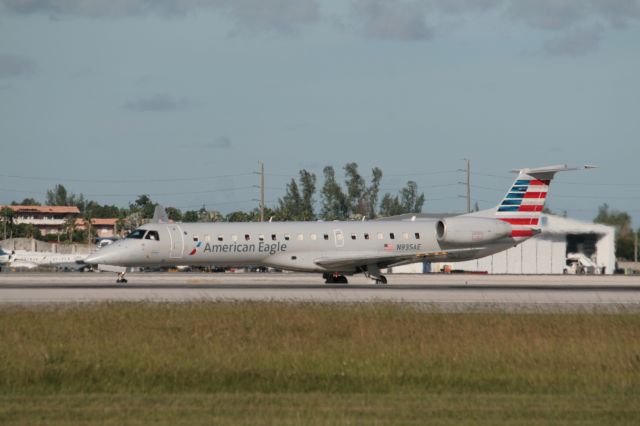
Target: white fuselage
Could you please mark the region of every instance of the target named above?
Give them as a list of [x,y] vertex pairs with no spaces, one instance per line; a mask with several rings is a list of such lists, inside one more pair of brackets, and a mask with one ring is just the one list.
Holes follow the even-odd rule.
[[456,251],[438,241],[436,234],[436,220],[417,220],[413,221],[323,222],[227,223],[196,223],[148,224],[139,228],[140,233],[131,235],[138,238],[126,238],[103,248],[87,259],[87,263],[125,266],[164,266],[181,265],[204,266],[233,266],[258,265],[296,271],[319,272],[357,272],[361,266],[372,264],[383,266],[412,261],[431,260],[428,256],[420,258],[421,254],[440,253],[436,260],[445,260],[449,257],[465,260],[497,252],[514,243],[510,238],[497,240],[489,244],[476,244],[477,250]]
[[53,266],[69,264],[70,265],[82,263],[82,262],[87,256],[87,254],[64,254],[18,250],[2,256],[2,262],[7,266],[11,268],[18,268],[31,269],[42,266]]

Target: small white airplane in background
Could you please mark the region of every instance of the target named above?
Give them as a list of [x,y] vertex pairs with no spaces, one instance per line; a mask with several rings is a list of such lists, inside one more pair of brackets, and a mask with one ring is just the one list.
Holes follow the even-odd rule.
[[89,255],[85,254],[63,254],[44,252],[40,252],[20,250],[15,250],[8,252],[0,248],[0,264],[9,268],[22,269],[32,269],[44,266],[52,266],[67,269],[80,270],[90,267],[83,261]]
[[387,280],[380,270],[391,266],[426,261],[459,261],[476,259],[496,253],[517,245],[541,232],[540,219],[551,181],[557,172],[572,170],[565,165],[516,170],[518,176],[499,205],[491,209],[448,218],[397,220],[313,222],[191,223],[150,223],[137,228],[123,240],[118,241],[88,256],[84,261],[89,264],[101,264],[123,267],[116,282],[127,282],[125,276],[126,268],[157,266],[262,266],[294,271],[322,273],[326,283],[347,283],[347,275],[362,273],[376,282],[386,284]]

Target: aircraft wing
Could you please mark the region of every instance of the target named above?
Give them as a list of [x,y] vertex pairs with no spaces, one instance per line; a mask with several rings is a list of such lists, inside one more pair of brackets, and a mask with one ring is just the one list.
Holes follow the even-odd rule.
[[315,264],[329,270],[341,271],[374,264],[381,268],[426,261],[432,262],[437,261],[447,261],[461,259],[484,249],[485,248],[465,248],[434,252],[410,253],[401,253],[397,252],[383,253],[378,252],[366,253],[368,252],[345,255],[347,256],[322,257],[314,260]]

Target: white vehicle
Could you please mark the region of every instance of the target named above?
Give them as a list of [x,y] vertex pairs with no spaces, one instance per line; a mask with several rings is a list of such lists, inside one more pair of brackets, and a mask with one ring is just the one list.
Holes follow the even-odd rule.
[[83,261],[89,255],[85,254],[64,254],[18,250],[7,252],[0,249],[0,262],[4,266],[14,269],[32,269],[44,266],[51,266],[73,270],[80,270],[90,267]]
[[[126,238],[103,248],[84,260],[91,264],[104,264],[123,267],[183,266],[261,266],[293,271],[322,273],[327,283],[347,283],[347,275],[362,273],[379,283],[387,283],[387,278],[381,274],[381,269],[396,265],[426,261],[444,262],[469,260],[484,257],[513,247],[540,232],[540,218],[551,181],[557,172],[571,170],[565,165],[517,170],[518,176],[499,205],[489,210],[439,219],[380,220],[374,221],[219,223],[153,223],[144,225],[134,231]],[[118,276],[117,282],[126,282],[124,269]]]
[[582,253],[568,253],[566,260],[566,267],[563,271],[564,274],[575,274],[579,275],[588,274],[599,274],[600,270],[595,262]]

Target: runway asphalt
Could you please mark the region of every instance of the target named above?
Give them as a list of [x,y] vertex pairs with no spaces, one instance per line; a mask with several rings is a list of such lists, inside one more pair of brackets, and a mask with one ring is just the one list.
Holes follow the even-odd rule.
[[422,304],[453,311],[473,309],[483,309],[515,311],[574,311],[578,310],[619,311],[640,311],[640,277],[610,276],[533,276],[495,275],[414,275],[406,274],[388,275],[389,285],[375,285],[363,276],[349,277],[350,285],[326,285],[318,274],[266,273],[211,274],[199,273],[145,273],[127,274],[128,284],[115,284],[115,274],[107,273],[1,273],[0,278],[0,305],[102,302],[107,301],[168,302],[249,300],[253,301],[326,302],[356,303],[361,302],[390,302]]

